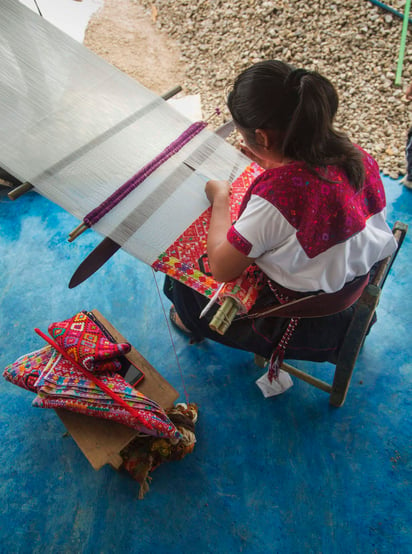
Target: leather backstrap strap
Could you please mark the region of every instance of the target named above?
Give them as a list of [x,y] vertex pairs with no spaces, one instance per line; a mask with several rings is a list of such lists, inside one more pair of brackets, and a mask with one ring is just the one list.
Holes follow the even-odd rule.
[[346,309],[355,303],[361,295],[369,280],[369,274],[358,277],[346,284],[343,288],[336,292],[330,293],[321,292],[289,301],[284,304],[279,304],[258,309],[252,309],[248,314],[248,318],[269,317],[302,318],[309,318],[322,317],[338,313]]

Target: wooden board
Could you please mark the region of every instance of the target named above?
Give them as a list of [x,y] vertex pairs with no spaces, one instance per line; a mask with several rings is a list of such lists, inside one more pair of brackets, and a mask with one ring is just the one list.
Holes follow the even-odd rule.
[[[122,465],[122,459],[119,452],[139,433],[133,429],[112,421],[91,417],[61,409],[55,409],[57,414],[74,440],[94,469],[99,470],[103,465],[108,464],[117,469]],[[140,368],[146,376],[136,387],[141,392],[158,403],[163,409],[168,409],[173,406],[179,394],[155,368],[132,346],[130,353],[126,356],[128,360]],[[118,332],[98,310],[92,310],[94,314],[108,330],[118,342],[127,342],[127,339]]]

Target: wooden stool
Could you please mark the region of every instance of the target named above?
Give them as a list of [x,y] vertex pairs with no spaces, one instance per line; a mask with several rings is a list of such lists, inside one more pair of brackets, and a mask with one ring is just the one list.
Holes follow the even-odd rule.
[[[333,382],[331,384],[317,378],[287,363],[282,364],[281,369],[302,380],[326,392],[330,395],[329,401],[331,405],[338,407],[342,406],[346,398],[354,368],[360,351],[370,328],[374,314],[378,304],[387,275],[401,247],[408,228],[407,224],[397,221],[392,230],[398,245],[394,253],[390,256],[377,263],[370,281],[355,304],[355,310],[339,351],[335,367]],[[267,361],[263,357],[255,355],[255,362],[259,367],[264,367]]]

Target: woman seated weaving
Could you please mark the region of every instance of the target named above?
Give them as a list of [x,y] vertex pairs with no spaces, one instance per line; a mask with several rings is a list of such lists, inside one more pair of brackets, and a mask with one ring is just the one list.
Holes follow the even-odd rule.
[[198,318],[207,301],[203,296],[169,278],[165,281],[165,293],[173,303],[171,318],[180,328],[190,330],[196,340],[204,337],[269,358],[280,343],[288,358],[333,361],[353,309],[348,307],[362,293],[360,288],[356,297],[348,295],[344,310],[333,309],[335,293],[361,277],[362,289],[366,285],[367,276],[374,264],[395,251],[396,243],[385,220],[385,195],[377,164],[370,155],[352,143],[346,135],[334,129],[333,122],[338,106],[337,93],[331,82],[316,72],[298,69],[279,61],[265,61],[253,65],[238,76],[228,97],[228,107],[244,142],[242,150],[265,170],[254,181],[243,199],[238,220],[232,225],[229,210],[230,184],[224,181],[209,181],[206,186],[206,194],[212,206],[212,212],[207,247],[210,268],[215,279],[224,282],[237,278],[250,264],[256,264],[266,277],[266,285],[260,290],[256,309],[321,291],[328,293],[324,301],[328,306],[326,312],[319,310],[319,316],[341,310],[333,315],[291,321],[289,317],[236,318],[223,336],[210,330],[209,323],[218,306],[203,318]]

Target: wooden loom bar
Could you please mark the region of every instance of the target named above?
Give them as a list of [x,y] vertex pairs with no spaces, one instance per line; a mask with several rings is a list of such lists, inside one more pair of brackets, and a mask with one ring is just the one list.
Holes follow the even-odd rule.
[[11,200],[15,200],[19,198],[21,196],[34,188],[32,184],[28,182],[24,182],[11,190],[8,194],[8,196]]
[[[69,233],[68,241],[71,242],[79,236],[89,228],[84,222],[80,223],[74,230]],[[168,100],[177,94],[182,91],[182,86],[178,85],[165,93],[161,95],[161,98],[166,101]]]
[[82,222],[74,229],[70,232],[68,238],[68,242],[71,242],[79,236],[89,228],[84,222]]
[[162,152],[155,158],[138,171],[135,175],[120,187],[110,196],[88,214],[84,218],[83,222],[74,229],[69,235],[69,242],[70,242],[96,223],[144,181],[150,175],[164,163],[180,150],[193,138],[206,127],[207,123],[202,121],[194,123],[187,129]]

